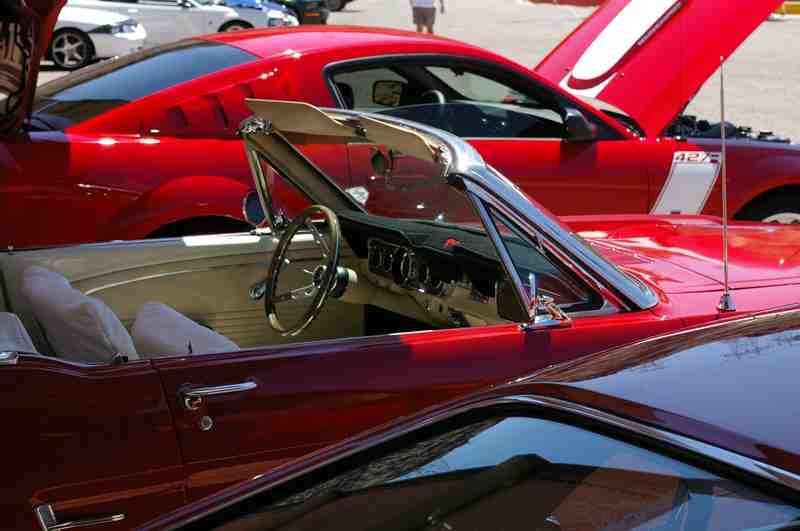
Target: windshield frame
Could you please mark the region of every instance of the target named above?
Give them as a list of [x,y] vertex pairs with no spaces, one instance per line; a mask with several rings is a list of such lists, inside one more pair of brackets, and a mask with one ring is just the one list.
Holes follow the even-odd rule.
[[[313,109],[320,113],[317,126],[332,131],[331,135],[339,136],[334,141],[350,138],[363,140],[368,131],[360,119],[373,123],[377,121],[396,128],[401,137],[404,131],[421,136],[434,146],[442,164],[442,178],[452,186],[467,190],[482,201],[509,215],[532,241],[543,241],[563,263],[601,293],[606,300],[618,301],[622,307],[633,311],[650,309],[658,303],[658,297],[646,283],[636,281],[603,257],[498,171],[486,165],[479,153],[468,143],[452,134],[421,124],[379,114],[337,109],[318,109],[306,103],[296,110],[307,115]],[[337,210],[364,212],[362,207],[319,168],[304,156],[283,136],[284,132],[267,117],[258,115],[258,109],[268,112],[270,104],[286,107],[290,103],[249,100],[257,115],[245,121],[241,127],[259,196],[268,219],[277,232],[281,228],[278,212],[269,212],[273,208],[266,186],[266,180],[257,163],[260,155],[301,191],[315,201]],[[518,278],[512,278],[519,298],[525,304],[530,304],[530,296]],[[504,267],[511,268],[515,266],[502,259]],[[292,123],[306,123],[303,119]],[[493,240],[496,246],[502,244]],[[343,126],[341,131],[334,129]]]

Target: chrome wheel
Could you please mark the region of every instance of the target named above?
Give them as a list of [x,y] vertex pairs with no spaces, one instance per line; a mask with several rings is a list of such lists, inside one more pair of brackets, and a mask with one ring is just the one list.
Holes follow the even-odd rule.
[[790,212],[781,212],[770,215],[761,221],[768,223],[793,224],[800,224],[800,213]]
[[74,70],[82,67],[89,63],[93,55],[91,42],[85,35],[77,31],[68,30],[58,33],[54,38],[51,47],[51,55],[54,62],[59,68],[70,70]]

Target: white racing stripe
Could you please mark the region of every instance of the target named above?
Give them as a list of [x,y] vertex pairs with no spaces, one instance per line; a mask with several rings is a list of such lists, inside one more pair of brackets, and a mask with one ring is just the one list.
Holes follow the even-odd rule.
[[652,214],[697,214],[701,213],[716,182],[720,171],[721,154],[717,152],[691,151],[682,151],[674,154],[670,173],[651,211]]

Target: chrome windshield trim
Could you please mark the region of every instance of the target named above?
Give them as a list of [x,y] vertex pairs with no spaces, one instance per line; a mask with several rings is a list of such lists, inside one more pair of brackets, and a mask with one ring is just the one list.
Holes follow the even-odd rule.
[[[487,165],[480,154],[464,140],[450,133],[423,124],[385,115],[338,109],[320,109],[342,123],[347,122],[356,129],[362,116],[410,129],[415,132],[431,138],[448,152],[445,180],[450,177],[466,178],[494,197],[530,224],[528,236],[535,240],[538,232],[553,242],[572,260],[621,299],[625,306],[632,310],[646,310],[658,304],[658,297],[646,284],[637,282],[593,250],[589,245],[538,208],[516,184],[496,170]],[[256,148],[255,144],[244,134],[249,147]]]
[[693,438],[650,426],[589,407],[554,398],[535,395],[518,395],[505,398],[506,402],[527,404],[560,411],[591,419],[607,425],[622,429],[695,454],[737,469],[800,493],[800,475]]

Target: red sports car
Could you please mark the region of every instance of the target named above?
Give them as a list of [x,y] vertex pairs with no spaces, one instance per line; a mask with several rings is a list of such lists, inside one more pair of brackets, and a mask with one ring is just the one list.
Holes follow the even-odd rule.
[[[488,51],[450,40],[390,30],[322,27],[219,34],[169,45],[94,66],[39,88],[27,126],[0,145],[0,244],[17,248],[34,245],[193,234],[243,229],[240,200],[251,187],[248,165],[235,132],[246,114],[245,97],[298,100],[318,105],[378,111],[434,125],[468,139],[487,160],[557,214],[648,213],[720,214],[718,125],[676,117],[717,66],[720,55],[728,56],[781,1],[752,0],[744,8],[737,2],[693,1],[610,0],[549,55],[534,72]],[[793,221],[800,218],[800,153],[796,146],[729,127],[730,212],[736,219]],[[375,174],[370,164],[357,153],[342,147],[316,160],[343,179],[356,181]]]
[[800,433],[796,421],[800,408],[795,376],[800,367],[800,315],[796,310],[737,320],[656,338],[542,371],[518,383],[502,386],[436,408],[348,440],[274,472],[257,477],[143,526],[139,530],[315,531],[418,529],[468,530],[617,530],[734,531],[797,530],[800,522]]
[[[716,310],[722,291],[722,242],[719,219],[699,216],[613,216],[572,219],[569,229],[483,160],[474,148],[454,135],[393,117],[340,110],[326,111],[298,102],[250,100],[256,115],[241,127],[258,190],[254,205],[264,205],[270,228],[246,233],[116,242],[12,251],[0,256],[0,411],[9,428],[4,440],[6,482],[0,487],[0,521],[11,529],[63,529],[68,522],[128,528],[362,430],[475,389],[603,349],[729,315]],[[740,313],[800,301],[800,231],[791,226],[743,222],[730,229],[730,287]],[[357,182],[320,169],[314,158],[348,148],[371,163],[377,176]]]

